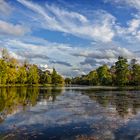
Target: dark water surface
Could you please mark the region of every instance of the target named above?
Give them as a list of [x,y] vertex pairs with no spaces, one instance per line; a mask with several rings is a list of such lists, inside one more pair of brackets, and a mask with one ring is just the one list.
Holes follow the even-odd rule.
[[93,89],[90,87],[83,87],[55,88],[19,87],[18,88],[14,87],[15,88],[0,88],[0,140],[30,140],[34,139],[41,140],[140,140],[140,91],[128,91],[104,90]]

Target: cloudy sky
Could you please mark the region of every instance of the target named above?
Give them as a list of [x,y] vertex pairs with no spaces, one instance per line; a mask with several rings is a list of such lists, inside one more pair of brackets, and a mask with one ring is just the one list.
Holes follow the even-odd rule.
[[128,59],[135,58],[140,62],[140,0],[0,0],[0,48],[7,48],[13,56],[21,60],[28,59],[32,63],[51,68],[55,67],[57,71],[65,76],[73,76],[86,73],[95,68],[103,64],[107,64],[110,65],[116,61],[118,56],[122,56]]

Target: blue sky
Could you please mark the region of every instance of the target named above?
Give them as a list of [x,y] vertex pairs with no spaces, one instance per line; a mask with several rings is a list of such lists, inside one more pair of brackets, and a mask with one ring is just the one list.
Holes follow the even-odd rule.
[[0,44],[1,48],[7,48],[13,56],[20,60],[28,59],[32,63],[46,67],[50,68],[55,67],[57,71],[65,76],[74,76],[84,74],[97,67],[103,64],[111,65],[117,60],[118,56],[122,56],[127,58],[128,60],[135,58],[140,62],[140,15],[140,0],[68,0],[0,0]]

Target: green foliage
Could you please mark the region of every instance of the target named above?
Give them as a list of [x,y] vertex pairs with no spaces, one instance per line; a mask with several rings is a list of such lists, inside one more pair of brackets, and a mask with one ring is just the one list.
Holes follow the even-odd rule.
[[16,69],[14,68],[12,68],[8,67],[7,72],[7,77],[8,75],[7,82],[9,84],[15,84],[17,80],[17,77],[18,73]]
[[51,76],[52,78],[52,83],[55,84],[64,84],[64,80],[61,75],[58,74],[54,68]]
[[132,68],[132,83],[135,85],[140,85],[140,65],[136,64],[134,64]]
[[71,78],[66,78],[65,81],[66,86],[67,85],[71,84],[72,81]]
[[98,85],[99,83],[98,74],[96,70],[93,71],[91,71],[87,76],[87,80],[88,78],[89,85]]
[[2,49],[2,58],[0,60],[0,83],[1,85],[10,84],[45,84],[64,84],[64,80],[62,76],[57,73],[55,69],[53,69],[52,75],[51,73],[47,71],[43,71],[39,69],[36,65],[32,64],[29,64],[27,60],[22,64],[16,59],[10,56],[7,50],[6,49]]
[[111,74],[107,65],[104,65],[100,67],[97,69],[97,71],[99,82],[101,85],[110,85],[112,82],[112,78]]
[[127,62],[127,59],[123,58],[124,57],[119,57],[117,62],[115,63],[116,73],[116,84],[120,86],[122,86],[126,85],[129,81],[129,78],[128,80],[129,76],[129,72],[128,67],[129,66]]
[[27,73],[28,77],[27,80],[29,84],[38,84],[39,82],[39,78],[38,69],[36,65],[30,65]]
[[19,67],[18,72],[17,82],[21,84],[25,84],[27,81],[27,72],[25,67],[23,66],[21,67]]
[[51,74],[50,76],[47,72],[46,75],[46,82],[47,84],[51,84],[52,82]]
[[7,63],[3,60],[1,58],[0,63],[0,84],[6,84],[6,82],[8,78],[8,68]]
[[[22,87],[1,87],[0,90],[0,123],[2,123],[9,115],[14,113],[15,111],[20,110],[18,109],[24,110],[28,109],[30,106],[34,106],[36,105],[38,101],[42,101],[42,99],[47,102],[50,101],[48,102],[52,101],[51,102],[55,101],[56,97],[64,90],[62,88],[58,88],[60,89],[54,87],[52,88],[53,87],[43,89],[43,90],[38,87],[29,87],[26,86]],[[39,93],[43,93],[44,94],[39,94]]]
[[123,58],[124,57],[119,57],[117,62],[112,66],[110,67],[106,65],[103,65],[99,67],[95,70],[93,70],[86,75],[84,75],[70,79],[71,78],[66,78],[64,81],[64,79],[54,68],[52,73],[48,71],[43,71],[33,64],[29,64],[26,60],[23,64],[16,59],[10,56],[7,50],[3,49],[1,53],[2,53],[2,57],[0,60],[0,83],[1,85],[10,84],[52,84],[57,85],[66,83],[67,84],[91,85],[116,85],[120,86],[131,85],[136,85],[134,86],[140,85],[140,66],[135,59],[132,59],[130,64],[128,64],[127,59]]
[[116,85],[120,86],[131,85],[140,85],[140,65],[135,62],[138,62],[134,59],[133,58],[130,64],[128,64],[127,59],[123,58],[124,57],[119,57],[117,62],[112,66],[110,68],[106,65],[101,66],[95,70],[94,70],[90,72],[86,75],[83,75],[78,77],[72,78],[71,84],[89,85],[111,85],[109,86]]
[[51,84],[52,82],[52,80],[51,75],[46,72],[42,72],[40,75],[40,83],[43,84]]
[[57,77],[57,73],[55,69],[53,67],[52,78],[52,83],[56,84],[57,82],[56,83]]

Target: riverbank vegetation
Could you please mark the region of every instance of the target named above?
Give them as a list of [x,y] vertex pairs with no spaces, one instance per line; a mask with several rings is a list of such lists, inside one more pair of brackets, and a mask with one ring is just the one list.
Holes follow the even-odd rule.
[[1,53],[0,64],[0,85],[4,86],[5,85],[39,85],[37,84],[45,85],[49,84],[51,85],[55,85],[60,84],[58,85],[64,84],[64,78],[59,74],[58,73],[54,68],[52,72],[51,72],[47,70],[43,71],[36,65],[34,64],[29,64],[27,61],[21,62],[10,55],[9,53],[6,49],[2,49]]
[[124,57],[119,57],[118,60],[113,66],[109,67],[109,66],[105,64],[90,72],[86,75],[78,76],[80,77],[69,78],[65,78],[65,81],[64,79],[54,68],[52,72],[51,72],[47,70],[41,70],[37,65],[28,63],[27,61],[21,62],[17,59],[11,56],[7,50],[6,49],[2,49],[1,53],[0,64],[0,86],[4,86],[9,85],[9,86],[18,85],[45,85],[43,86],[50,85],[48,86],[57,85],[65,85],[63,84],[70,85],[70,84],[77,85],[81,85],[102,86],[139,86],[140,84],[140,64],[137,63],[137,60],[133,59],[132,59],[130,63],[128,63],[127,59],[123,58]]
[[124,57],[119,57],[117,62],[112,66],[110,67],[107,65],[103,65],[94,70],[90,72],[86,75],[84,75],[70,79],[70,78],[65,79],[66,83],[68,83],[80,85],[89,85],[98,86],[96,85],[103,86],[139,86],[140,84],[140,64],[137,63],[137,60],[133,59],[132,59],[130,63],[128,63],[127,59],[123,58]]

